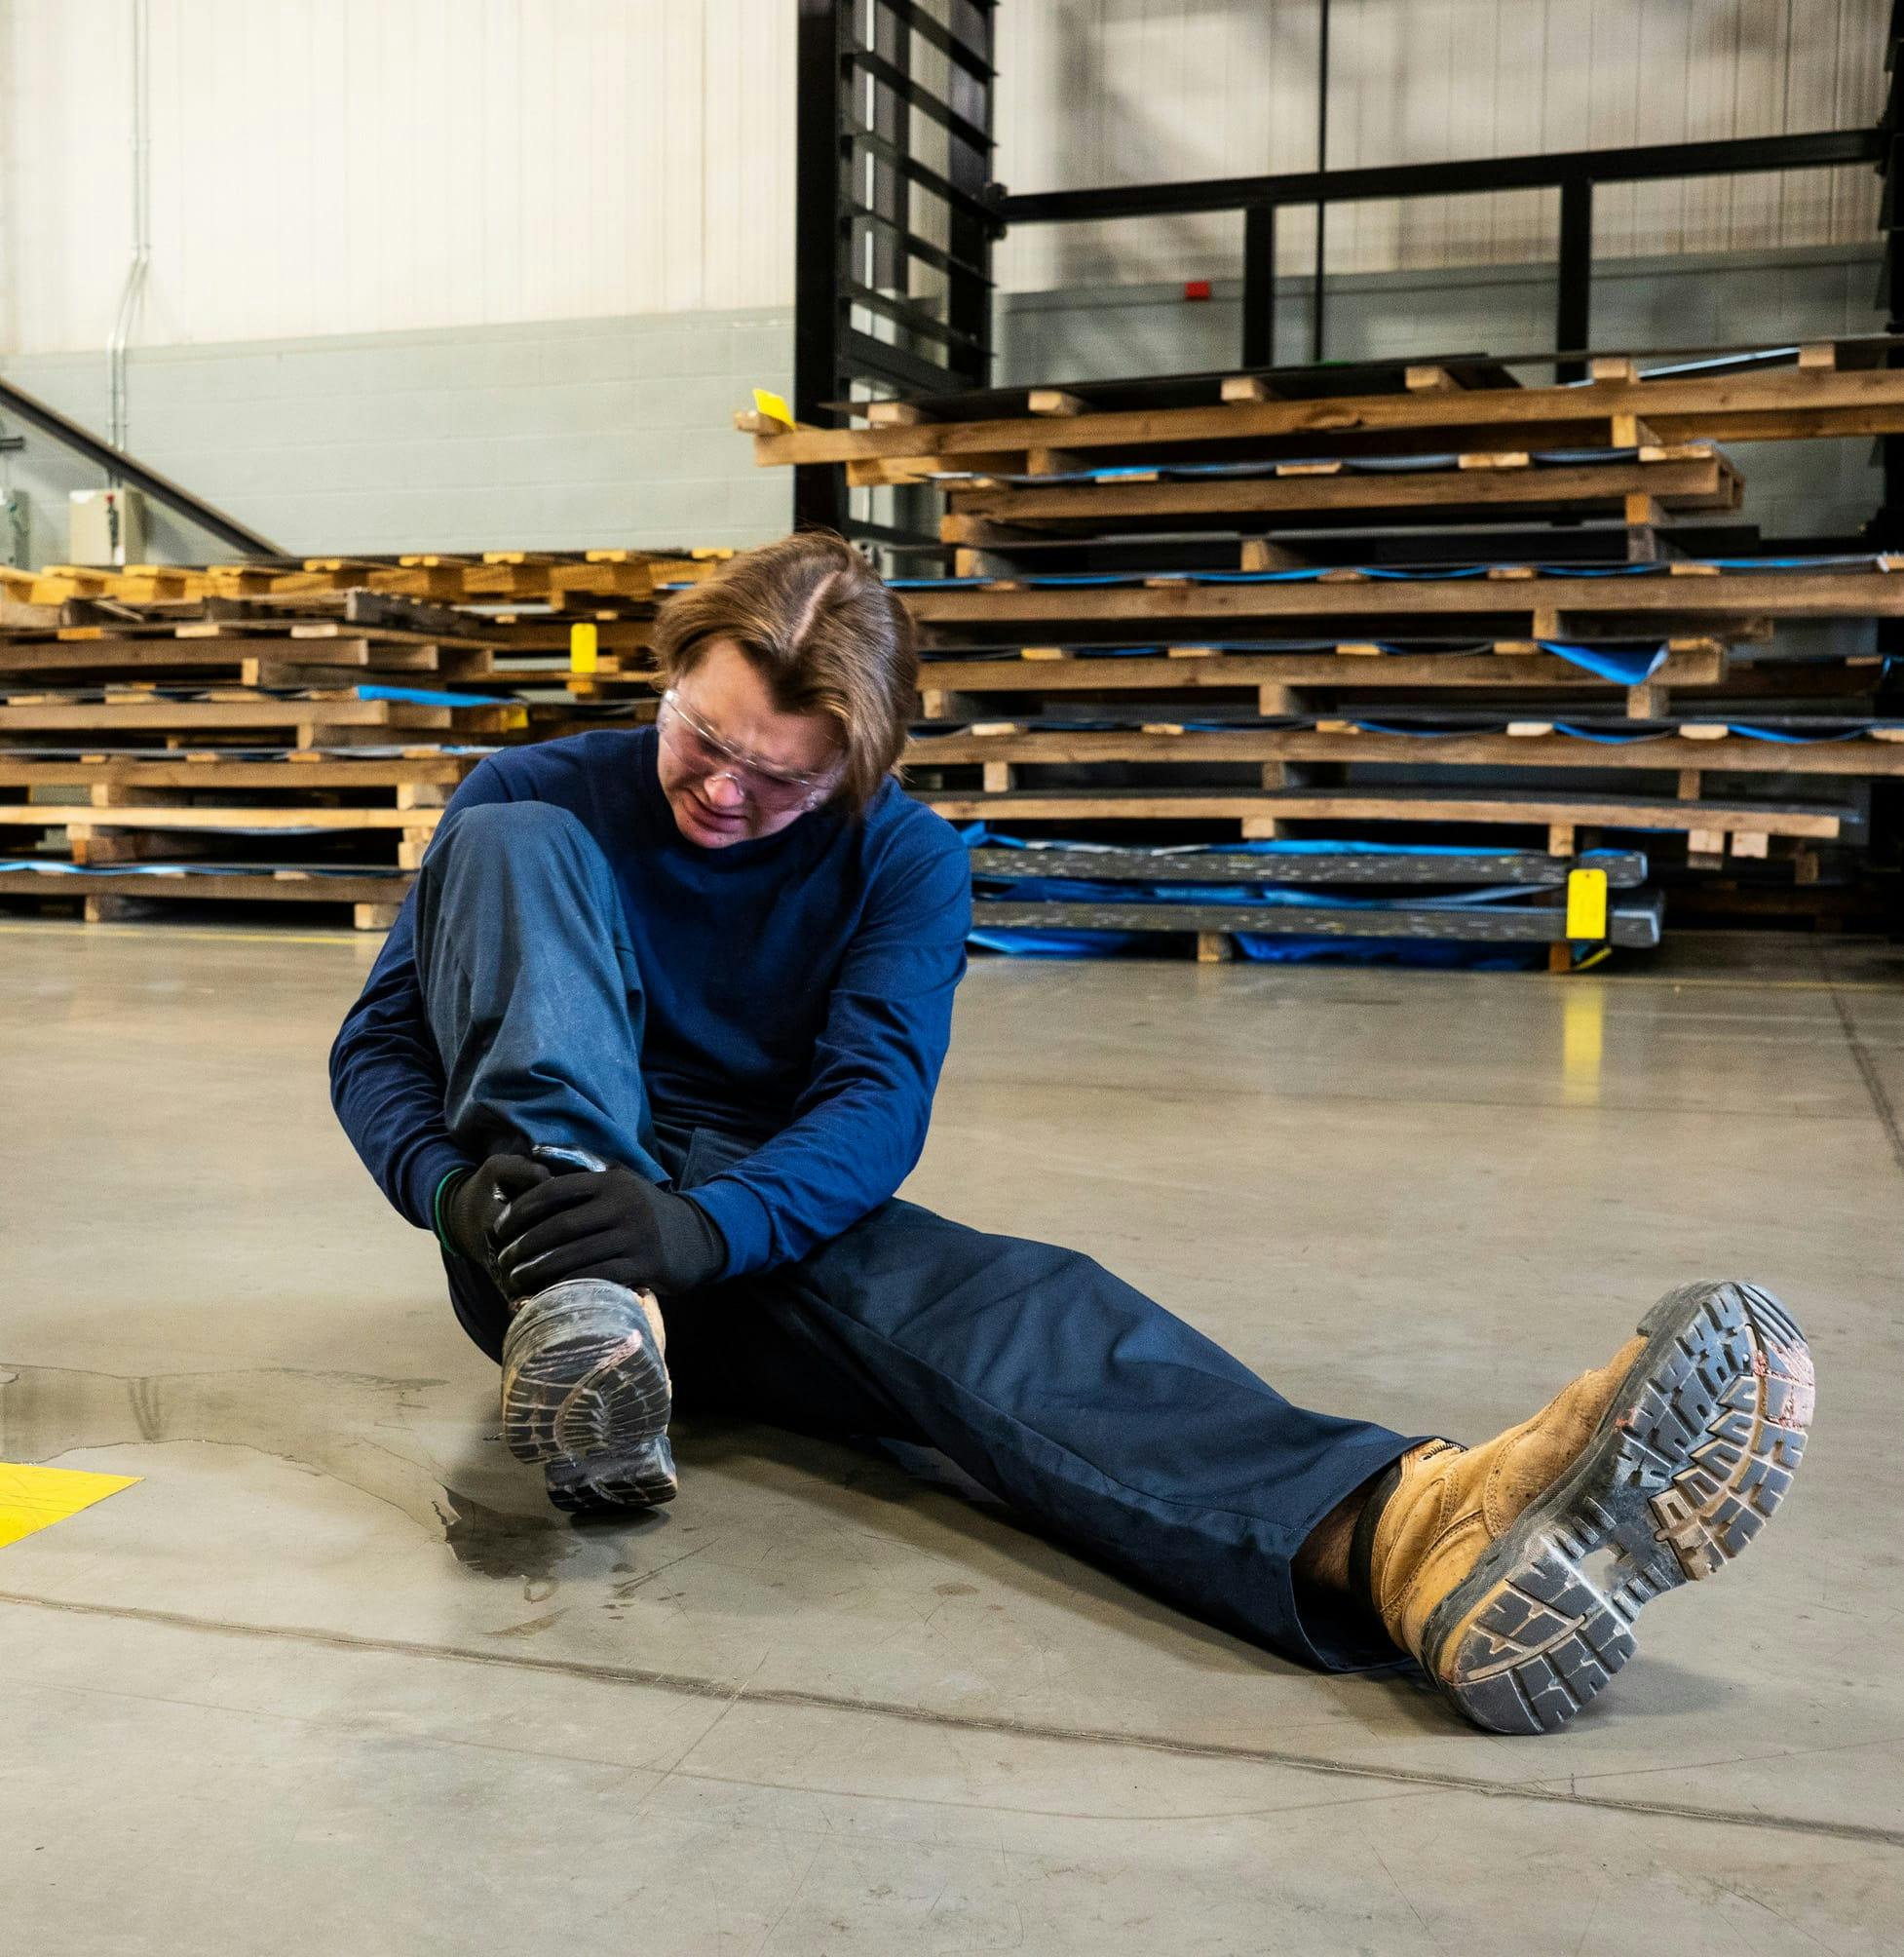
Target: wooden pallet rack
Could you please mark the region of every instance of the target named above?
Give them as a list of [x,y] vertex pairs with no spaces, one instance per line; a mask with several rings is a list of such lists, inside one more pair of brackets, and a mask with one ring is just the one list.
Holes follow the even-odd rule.
[[1682,362],[1649,372],[1627,356],[1596,357],[1586,385],[1521,386],[1508,368],[1488,362],[1433,362],[1364,368],[1349,376],[1328,368],[1200,375],[1149,382],[993,391],[893,403],[867,427],[833,430],[788,427],[753,411],[737,416],[761,465],[842,464],[856,485],[922,480],[946,468],[1043,475],[1077,466],[1077,456],[1142,464],[1189,455],[1334,453],[1555,449],[1596,442],[1614,446],[1868,437],[1904,432],[1904,372],[1884,366],[1886,348],[1862,339],[1808,346],[1794,366],[1729,365],[1716,370]]
[[664,594],[710,576],[732,552],[705,549],[399,555],[109,570],[70,566],[0,575],[0,897],[78,902],[90,918],[133,914],[155,900],[344,905],[361,929],[388,926],[455,787],[493,746],[648,717],[655,697],[644,676],[656,607]]
[[[428,612],[444,621],[434,630],[476,636],[486,653],[481,672],[501,687],[562,689],[581,702],[644,697],[655,608],[666,593],[709,577],[735,553],[723,545],[672,549],[512,550],[473,554],[416,553],[245,561],[202,566],[52,567],[38,573],[0,572],[0,627],[35,621],[51,624],[86,606],[102,615],[130,606],[307,608],[335,597],[348,597],[366,616],[379,604]],[[436,670],[420,659],[413,670]],[[391,667],[387,656],[367,663]]]
[[1560,451],[1484,450],[1425,456],[1289,458],[1257,462],[1088,469],[1043,475],[996,475],[937,472],[925,479],[945,493],[948,511],[939,527],[942,541],[961,547],[1015,548],[1116,527],[1255,531],[1425,521],[1471,524],[1511,517],[1518,519],[1616,516],[1640,533],[1671,517],[1734,511],[1741,500],[1741,480],[1732,461],[1710,442]]
[[1736,524],[1744,475],[1729,443],[1904,434],[1904,378],[1886,342],[1844,341],[1646,370],[1627,356],[1596,357],[1583,384],[1522,386],[1508,366],[1478,359],[1090,383],[869,404],[862,426],[819,431],[743,415],[760,465],[835,463],[854,484],[929,484],[944,497],[939,535],[952,576],[895,578],[923,633],[921,717],[906,758],[913,790],[951,817],[1039,832],[1116,824],[1119,834],[1419,833],[1414,825],[1475,826],[1571,853],[1604,830],[1683,839],[1689,863],[1809,852],[1867,835],[1873,787],[1904,775],[1904,726],[1881,709],[1882,661],[1854,631],[1834,635],[1829,656],[1791,636],[1800,623],[1904,619],[1904,558],[1796,547],[1779,556]]
[[192,573],[161,580],[144,574],[9,580],[0,647],[0,896],[79,898],[92,918],[119,914],[134,897],[347,902],[360,925],[387,923],[451,792],[489,746],[532,735],[532,709],[498,689],[493,647],[460,609],[362,589],[234,595]]

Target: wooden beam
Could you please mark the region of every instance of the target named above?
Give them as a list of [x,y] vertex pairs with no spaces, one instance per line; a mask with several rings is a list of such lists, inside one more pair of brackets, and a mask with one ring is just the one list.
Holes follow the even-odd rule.
[[1352,575],[1311,583],[918,590],[902,594],[917,618],[933,624],[963,625],[1040,621],[1111,622],[1195,619],[1390,617],[1581,612],[1596,616],[1709,618],[1904,617],[1904,576],[1878,572],[1755,573],[1727,571],[1704,577],[1628,577],[1614,581],[1559,576],[1513,580],[1439,579],[1416,581],[1361,580]]
[[[1432,739],[1360,731],[1261,729],[1199,730],[1155,736],[1139,730],[1078,732],[1029,730],[982,736],[944,733],[916,744],[904,757],[908,766],[1089,765],[1154,763],[1196,765],[1281,762],[1342,762],[1455,766],[1568,768],[1675,774],[1686,756],[1678,742],[1665,741],[1615,746],[1591,743],[1523,722],[1524,731],[1510,734],[1438,735]],[[1792,746],[1725,737],[1700,743],[1696,765],[1703,770],[1774,775],[1797,774],[1860,779],[1904,779],[1904,747],[1865,742]]]
[[22,870],[0,872],[0,895],[72,899],[79,895],[129,898],[355,903],[379,903],[393,912],[411,879],[369,875],[316,878],[281,871],[194,874],[172,878],[108,872],[80,878]]
[[349,789],[433,788],[438,794],[454,787],[476,764],[476,756],[347,758],[287,753],[276,759],[248,760],[175,755],[89,757],[69,760],[17,759],[0,747],[0,788],[79,786],[149,790],[226,792],[234,790],[277,789],[288,793]]
[[186,805],[160,808],[26,803],[0,805],[0,827],[67,827],[121,829],[219,829],[321,828],[340,830],[408,830],[434,827],[443,812],[437,810],[263,806],[238,808]]
[[[1642,418],[1663,443],[1697,439],[1726,441],[1904,433],[1904,371],[1843,368],[1827,373],[1776,369],[1569,388],[1474,388],[1450,392],[1419,389],[1385,395],[1221,403],[1187,408],[1089,411],[1068,418],[1063,437],[1068,447],[1123,446],[1142,450],[1197,441],[1314,437],[1337,431],[1368,436],[1462,429],[1603,426],[1617,412]],[[764,466],[861,460],[897,455],[954,456],[988,451],[1020,452],[1048,439],[1030,416],[938,423],[920,429],[817,430],[757,440],[756,460]]]
[[1065,522],[1088,526],[1181,516],[1226,517],[1351,511],[1462,512],[1515,506],[1620,507],[1625,496],[1648,494],[1662,508],[1686,511],[1720,511],[1737,508],[1742,489],[1737,475],[1710,450],[1699,458],[1653,464],[1611,464],[1362,475],[1331,467],[1331,473],[1170,481],[1156,479],[1084,484],[954,486],[948,490],[950,509],[970,518],[989,518],[1006,523]]
[[950,820],[1099,821],[1240,821],[1248,834],[1258,823],[1291,820],[1444,822],[1686,830],[1695,826],[1720,837],[1738,830],[1828,840],[1839,836],[1844,816],[1837,810],[1769,804],[1733,807],[1711,804],[1689,805],[1649,798],[1580,798],[1532,792],[1492,798],[1457,789],[1415,792],[1369,789],[1174,792],[1018,790],[1003,796],[931,791],[917,796]]
[[[988,661],[932,660],[923,668],[923,680],[933,692],[1087,692],[1138,689],[1161,691],[1252,689],[1266,685],[1334,688],[1397,687],[1533,687],[1571,691],[1615,689],[1618,685],[1554,655],[1387,655],[1374,658],[1336,655],[1224,653],[1202,658],[1142,656],[1108,659],[1059,657],[1047,660]],[[1726,670],[1722,653],[1714,649],[1671,654],[1655,680],[1688,685],[1720,683]]]

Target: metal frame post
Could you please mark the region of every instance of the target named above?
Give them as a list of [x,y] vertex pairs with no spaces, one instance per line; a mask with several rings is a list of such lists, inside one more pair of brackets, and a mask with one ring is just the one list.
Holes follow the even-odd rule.
[[[982,386],[988,381],[992,339],[990,253],[998,228],[991,181],[992,0],[799,0],[794,412],[801,422],[831,427],[853,411],[853,403]],[[916,541],[913,530],[857,516],[839,469],[809,467],[795,470],[795,521],[886,542]],[[941,65],[946,80],[936,87],[920,78]],[[922,265],[936,278],[915,278]]]
[[[823,424],[829,418],[822,404],[834,397],[840,366],[839,344],[842,225],[840,219],[841,128],[840,0],[799,0],[796,57],[795,316],[794,320],[793,408],[798,421]],[[795,526],[840,528],[845,517],[846,497],[843,474],[836,469],[803,466],[793,471]]]
[[[1587,174],[1574,174],[1561,182],[1560,197],[1555,338],[1556,352],[1583,353],[1590,343],[1591,270],[1593,211],[1593,178]],[[1563,381],[1583,378],[1586,369],[1580,360],[1560,362],[1556,376]]]

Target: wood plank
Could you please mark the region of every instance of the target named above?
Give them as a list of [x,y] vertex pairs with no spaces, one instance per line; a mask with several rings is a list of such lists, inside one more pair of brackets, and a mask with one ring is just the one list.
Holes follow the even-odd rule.
[[[994,735],[935,734],[912,741],[903,758],[908,767],[1026,764],[1066,765],[1159,763],[1198,764],[1322,761],[1437,766],[1535,767],[1674,773],[1687,763],[1688,748],[1677,739],[1615,746],[1580,740],[1548,729],[1542,733],[1410,736],[1354,731],[1251,729],[1185,731],[1165,736],[1127,731],[1025,731]],[[1876,742],[1789,746],[1737,737],[1699,742],[1696,761],[1701,770],[1773,775],[1800,774],[1871,779],[1904,779],[1904,748]]]
[[287,793],[354,789],[395,789],[419,784],[451,788],[478,764],[477,756],[386,757],[357,759],[313,755],[293,759],[290,753],[277,759],[91,757],[81,760],[17,759],[0,748],[0,787],[22,787],[103,785],[108,787],[209,791],[278,789]]
[[952,488],[941,535],[946,542],[987,541],[947,528],[962,518],[987,518],[1006,523],[1060,522],[1089,524],[1169,517],[1396,511],[1444,512],[1453,520],[1473,510],[1517,506],[1599,506],[1618,511],[1630,494],[1648,493],[1675,511],[1736,509],[1742,489],[1737,474],[1710,455],[1702,460],[1664,463],[1371,475],[1345,472],[1330,475],[968,489]]
[[1722,573],[1701,577],[1539,577],[1524,579],[1359,580],[1225,585],[1173,584],[1121,587],[1047,587],[909,590],[900,595],[916,618],[926,623],[952,625],[1367,616],[1525,615],[1534,610],[1654,619],[1663,615],[1715,619],[1745,616],[1774,618],[1904,617],[1904,575],[1874,572],[1811,573]]
[[[1331,655],[1221,653],[1205,658],[1152,657],[1027,660],[931,660],[922,667],[922,686],[941,692],[1051,692],[1140,689],[1161,691],[1258,687],[1267,684],[1336,687],[1519,687],[1621,690],[1618,685],[1554,655],[1385,655],[1374,658]],[[1726,674],[1723,653],[1712,649],[1671,653],[1656,677],[1664,684],[1719,684]]]
[[169,829],[249,830],[254,829],[417,830],[434,828],[443,812],[437,809],[414,809],[257,806],[240,808],[192,806],[135,807],[27,803],[0,805],[0,827],[60,827],[97,829]]
[[[161,638],[102,637],[70,641],[0,639],[0,675],[96,671],[109,668],[157,672],[224,667],[235,669],[248,660],[309,662],[321,656],[325,665],[367,669],[371,663],[371,645],[363,639],[326,641],[320,652],[304,642],[282,641],[275,645],[249,638],[230,637]],[[400,660],[410,656],[408,648],[393,648]],[[412,669],[435,671],[434,648],[427,667]]]
[[1838,836],[1849,811],[1768,803],[1735,808],[1708,803],[1683,804],[1647,798],[1542,796],[1529,792],[1492,798],[1474,791],[1437,790],[1414,794],[1393,790],[1137,791],[1019,790],[1006,795],[920,791],[916,797],[951,820],[1098,821],[1242,821],[1245,825],[1277,820],[1461,822],[1546,826],[1561,824],[1618,828],[1706,829],[1721,833],[1740,831],[1829,839]]
[[[1876,369],[1814,373],[1776,369],[1570,388],[1472,389],[1113,412],[1089,412],[1066,419],[1063,441],[1070,449],[1114,446],[1149,451],[1179,443],[1248,441],[1329,433],[1421,432],[1453,428],[1590,427],[1620,411],[1640,417],[1663,440],[1747,441],[1904,432],[1904,373]],[[982,451],[1020,452],[1049,441],[1049,428],[1027,418],[932,424],[918,429],[817,431],[755,439],[755,461],[761,466],[918,456],[954,457]]]
[[[175,728],[238,731],[254,728],[312,725],[446,729],[459,724],[467,731],[495,731],[502,713],[523,710],[476,709],[458,710],[377,701],[155,702],[0,706],[0,732],[132,731]],[[468,713],[474,718],[457,724],[452,712]]]
[[0,896],[63,899],[101,897],[352,903],[399,903],[413,880],[411,876],[329,875],[319,877],[280,872],[217,872],[166,876],[102,872],[79,876],[13,869],[0,872]]

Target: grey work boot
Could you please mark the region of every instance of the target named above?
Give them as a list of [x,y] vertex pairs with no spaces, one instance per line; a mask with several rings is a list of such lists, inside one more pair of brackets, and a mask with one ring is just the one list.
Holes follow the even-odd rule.
[[679,1488],[670,1443],[664,1434],[626,1454],[594,1456],[579,1460],[561,1459],[549,1462],[545,1469],[548,1497],[554,1506],[570,1514],[590,1515],[660,1506],[673,1499]]
[[[665,1359],[665,1327],[655,1295],[601,1279],[564,1279],[521,1302],[504,1339],[500,1401],[504,1440],[517,1459],[547,1466],[550,1499],[570,1512],[618,1506],[647,1507],[672,1499],[677,1485],[666,1437],[672,1396]],[[537,1148],[536,1158],[573,1169],[596,1170],[607,1166],[578,1150]]]

